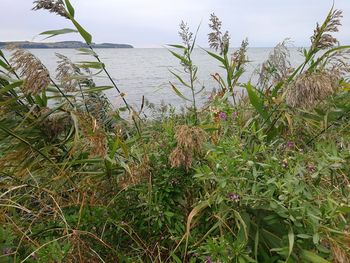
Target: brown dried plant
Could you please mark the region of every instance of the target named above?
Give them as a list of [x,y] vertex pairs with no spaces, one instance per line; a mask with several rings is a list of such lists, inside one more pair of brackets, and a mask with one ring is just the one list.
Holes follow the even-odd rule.
[[197,127],[190,127],[186,125],[177,126],[177,130],[175,136],[177,142],[177,146],[171,154],[169,159],[172,167],[185,167],[187,170],[192,167],[193,159],[194,155],[202,152],[203,146],[206,139],[206,135],[204,131]]
[[273,50],[269,55],[268,59],[262,64],[258,73],[259,78],[258,83],[263,89],[267,88],[271,85],[273,85],[285,79],[289,76],[293,69],[292,70],[291,64],[289,60],[290,54],[288,47],[289,39],[285,39],[284,41],[276,45],[276,46]]
[[178,33],[182,40],[184,45],[188,48],[190,48],[192,46],[193,42],[193,33],[191,32],[190,31],[188,24],[183,21],[180,24],[180,29]]
[[338,43],[337,39],[330,34],[333,33],[338,32],[338,27],[341,26],[342,11],[340,10],[333,10],[335,11],[331,11],[324,24],[321,26],[317,23],[316,29],[314,30],[314,34],[311,38],[311,41],[314,48],[322,49],[326,49],[332,47]]
[[8,48],[13,51],[10,60],[11,65],[15,71],[17,71],[22,79],[24,80],[24,84],[22,88],[23,92],[27,95],[31,94],[36,95],[46,89],[50,83],[50,77],[49,72],[39,59],[29,52],[25,50],[13,47]]
[[237,67],[243,65],[248,62],[247,53],[247,49],[249,44],[248,39],[244,39],[246,40],[243,40],[239,49],[232,54],[231,61],[232,64],[237,65]]
[[75,76],[80,70],[69,58],[61,54],[57,53],[56,54],[59,60],[57,62],[58,64],[56,70],[56,79],[60,81],[62,86],[66,92],[72,92],[76,91],[76,87],[78,86],[79,82]]
[[99,127],[99,126],[95,118],[90,115],[86,113],[76,112],[75,114],[77,117],[79,123],[79,127],[82,134],[87,143],[87,147],[89,148],[90,152],[89,157],[94,157],[98,156],[102,158],[106,157],[108,149],[107,148],[107,140],[106,135],[103,129]]
[[66,18],[69,19],[69,16],[66,10],[63,0],[37,0],[33,2],[35,6],[33,8],[34,11],[42,9],[47,10],[52,13],[54,13],[58,15]]
[[220,50],[220,54],[222,55],[223,54],[225,49],[228,48],[229,44],[230,38],[228,31],[227,31],[223,34],[221,31],[222,23],[218,17],[213,13],[210,18],[209,27],[214,31],[208,34],[208,40],[210,48],[214,49],[216,51]]
[[308,109],[314,107],[318,103],[324,100],[331,95],[337,90],[338,86],[338,77],[335,73],[325,71],[325,72],[308,73],[308,72],[303,73],[296,78],[288,89],[286,96],[286,101],[288,105],[292,107],[303,108]]

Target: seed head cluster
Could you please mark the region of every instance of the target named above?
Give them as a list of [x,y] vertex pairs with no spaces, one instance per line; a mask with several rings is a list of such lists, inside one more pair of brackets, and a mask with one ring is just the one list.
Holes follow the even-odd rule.
[[44,9],[42,10],[47,10],[52,13],[54,13],[58,15],[66,18],[69,19],[68,13],[67,12],[63,1],[61,0],[37,0],[33,2],[34,5],[33,10],[39,10]]
[[219,50],[221,55],[223,54],[225,49],[229,47],[230,37],[228,31],[227,31],[223,34],[221,31],[222,23],[218,17],[213,13],[210,18],[209,26],[212,30],[212,32],[208,34],[208,40],[210,48],[214,49],[215,51]]
[[320,49],[326,49],[332,47],[338,43],[337,39],[330,34],[333,33],[338,32],[338,27],[341,26],[342,11],[340,10],[334,10],[327,18],[326,23],[325,21],[325,26],[321,26],[317,23],[316,29],[314,30],[314,34],[311,38],[312,45],[317,48]]
[[76,87],[77,87],[79,82],[75,76],[80,71],[78,67],[67,57],[61,54],[56,53],[57,58],[60,59],[56,62],[58,63],[56,70],[56,79],[60,81],[63,88],[66,92],[72,92],[76,91]]
[[13,69],[19,73],[20,77],[24,80],[24,84],[22,88],[24,93],[28,95],[31,94],[36,95],[43,91],[47,88],[50,83],[50,77],[49,72],[39,59],[29,52],[25,50],[12,47],[9,49],[13,51],[10,59],[10,63]]
[[297,77],[296,79],[291,85],[287,92],[286,99],[287,104],[292,107],[303,108],[308,109],[314,107],[318,103],[324,100],[335,92],[338,86],[338,77],[327,72],[317,73],[310,73],[306,72]]
[[202,152],[204,141],[205,143],[206,136],[205,132],[201,129],[197,127],[190,127],[186,125],[180,125],[177,129],[175,136],[177,143],[177,147],[173,151],[170,156],[170,160],[171,166],[177,168],[181,167],[185,167],[187,170],[192,167],[193,159],[194,155]]

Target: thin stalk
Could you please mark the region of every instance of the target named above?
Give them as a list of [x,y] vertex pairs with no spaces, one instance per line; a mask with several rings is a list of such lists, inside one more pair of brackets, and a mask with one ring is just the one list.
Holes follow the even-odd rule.
[[50,79],[53,84],[58,90],[61,94],[74,109],[74,104],[70,101],[66,94],[62,91],[52,78],[50,76]]
[[93,51],[93,55],[102,66],[102,68],[105,73],[111,82],[114,87],[117,91],[121,97],[130,114],[132,114],[132,119],[134,123],[138,133],[140,136],[141,132],[139,126],[134,116],[133,115],[132,110],[128,103],[122,94],[120,90],[115,82],[107,70],[105,66],[102,62],[99,57],[95,52],[91,45],[89,44],[87,44],[91,51]]

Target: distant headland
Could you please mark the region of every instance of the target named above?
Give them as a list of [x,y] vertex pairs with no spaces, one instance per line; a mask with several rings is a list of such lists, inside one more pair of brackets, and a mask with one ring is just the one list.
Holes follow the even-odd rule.
[[[2,48],[8,45],[14,44],[16,46],[20,48],[29,49],[55,49],[70,48],[74,49],[81,48],[85,48],[89,47],[84,43],[79,41],[64,41],[60,42],[44,43],[37,42],[21,41],[16,41],[12,42],[0,42],[0,48]],[[133,48],[133,46],[128,44],[119,44],[107,43],[97,44],[93,43],[92,46],[94,48]]]

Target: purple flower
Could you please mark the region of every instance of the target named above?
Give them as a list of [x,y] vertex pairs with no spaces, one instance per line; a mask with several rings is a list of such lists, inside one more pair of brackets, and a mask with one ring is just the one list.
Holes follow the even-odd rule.
[[12,253],[12,249],[10,248],[4,248],[3,251],[2,250],[4,256],[9,255]]
[[219,115],[219,119],[223,121],[225,121],[227,118],[227,114],[224,112],[220,112]]
[[237,113],[236,111],[232,113],[232,119],[235,120],[238,116],[238,111]]
[[214,262],[210,256],[208,256],[204,259],[207,260],[204,262],[209,263],[214,263]]
[[230,193],[229,192],[228,197],[231,201],[237,202],[240,201],[240,196],[238,194],[234,193]]
[[208,101],[212,101],[213,99],[213,95],[211,95],[208,97]]
[[307,168],[310,173],[315,173],[317,169],[316,168],[314,164],[308,164],[308,167]]
[[286,143],[286,147],[290,149],[293,149],[295,147],[295,143],[293,141],[289,141]]

